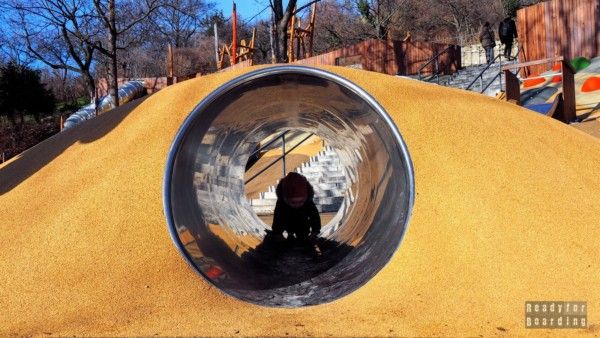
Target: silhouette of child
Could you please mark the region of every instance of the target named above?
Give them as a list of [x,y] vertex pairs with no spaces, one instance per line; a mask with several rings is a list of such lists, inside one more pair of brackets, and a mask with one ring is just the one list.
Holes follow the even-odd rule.
[[304,176],[294,172],[290,172],[286,177],[281,180],[276,189],[277,198],[272,227],[272,231],[274,235],[283,237],[283,232],[287,232],[287,240],[309,241],[311,243],[315,243],[317,236],[320,231],[321,227],[320,215],[313,200],[314,192],[313,188]]

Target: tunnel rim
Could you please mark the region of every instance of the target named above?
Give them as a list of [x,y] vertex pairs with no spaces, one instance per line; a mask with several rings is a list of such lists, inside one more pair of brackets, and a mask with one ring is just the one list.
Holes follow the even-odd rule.
[[[217,87],[205,96],[190,112],[177,131],[168,151],[164,173],[162,190],[163,208],[168,232],[175,246],[190,268],[199,276],[222,293],[239,301],[269,308],[298,308],[298,306],[280,306],[265,304],[241,298],[223,289],[197,267],[181,240],[177,231],[171,206],[171,190],[172,177],[176,158],[182,146],[188,130],[197,118],[201,117],[203,112],[215,101],[225,95],[234,88],[250,81],[264,77],[288,74],[295,74],[312,76],[330,81],[350,90],[369,105],[384,121],[390,131],[399,150],[399,154],[406,164],[406,180],[408,191],[406,217],[403,223],[403,229],[391,257],[380,267],[379,272],[389,265],[393,257],[399,249],[407,232],[413,210],[416,193],[414,167],[406,144],[397,126],[391,117],[383,107],[373,96],[360,86],[342,76],[323,69],[296,65],[281,65],[267,67],[251,71],[233,78]],[[344,297],[357,290],[375,276],[371,276],[364,284],[340,297],[323,303],[302,305],[302,307],[323,305]]]

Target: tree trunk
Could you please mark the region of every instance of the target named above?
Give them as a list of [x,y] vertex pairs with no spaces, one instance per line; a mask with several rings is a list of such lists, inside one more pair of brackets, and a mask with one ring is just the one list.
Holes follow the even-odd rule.
[[96,108],[98,105],[98,96],[96,90],[96,86],[95,81],[93,77],[87,69],[83,74],[85,79],[88,92],[89,93],[90,101],[94,103]]
[[295,9],[297,0],[289,0],[288,4],[284,12],[283,7],[282,0],[275,0],[272,2],[273,8],[275,31],[275,53],[276,61],[280,63],[285,63],[288,61],[287,54],[287,33],[289,20]]
[[288,63],[287,50],[288,39],[287,34],[287,21],[283,24],[278,22],[276,26],[275,47],[275,51],[276,61],[279,63]]
[[[110,58],[111,59],[110,68],[110,93],[116,108],[120,105],[118,94],[118,65],[116,51],[117,53],[116,46],[116,38],[111,37],[111,44],[112,54]],[[113,45],[113,40],[115,41]]]
[[116,23],[115,4],[115,0],[109,0],[109,12],[110,26],[109,30],[110,42],[110,57],[111,61],[110,72],[111,78],[110,89],[110,93],[116,108],[120,105],[118,94],[118,73],[117,50],[117,30]]

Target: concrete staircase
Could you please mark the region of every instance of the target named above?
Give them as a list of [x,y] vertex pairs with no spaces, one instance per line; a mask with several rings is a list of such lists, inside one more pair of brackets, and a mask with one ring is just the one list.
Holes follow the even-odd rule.
[[[482,74],[482,77],[477,79],[470,89],[473,91],[482,92],[483,88],[489,84],[493,80],[489,87],[483,91],[483,94],[490,96],[495,96],[499,91],[504,90],[505,79],[500,68],[509,64],[513,64],[517,61],[503,61],[494,63]],[[473,80],[487,67],[486,63],[481,65],[475,65],[466,67],[454,74],[444,85],[456,88],[466,89]],[[497,76],[501,73],[500,77]]]
[[[439,79],[439,84],[442,85],[462,89],[466,89],[473,80],[486,68],[487,64],[481,64],[479,65],[473,65],[466,67],[451,75],[442,75]],[[471,86],[470,90],[478,92],[481,92],[486,85],[500,73],[503,66],[516,63],[516,61],[503,61],[494,63],[482,74],[482,78],[478,78],[475,83]],[[499,91],[504,90],[505,82],[504,76],[502,73],[501,76],[496,78],[493,83],[490,84],[488,88],[483,91],[483,94],[490,96],[495,96]],[[437,83],[437,77],[428,77],[421,80],[428,82]]]
[[[311,157],[308,162],[303,163],[300,167],[296,168],[295,171],[305,176],[314,188],[315,194],[313,199],[319,212],[336,212],[341,208],[347,207],[345,200],[352,202],[353,198],[350,187],[350,180],[346,174],[344,169],[336,152],[330,147],[325,147],[325,149],[320,151],[317,155]],[[277,201],[276,191],[277,182],[275,185],[269,186],[267,191],[259,194],[259,198],[250,200],[250,203],[254,211],[259,215],[272,215]]]

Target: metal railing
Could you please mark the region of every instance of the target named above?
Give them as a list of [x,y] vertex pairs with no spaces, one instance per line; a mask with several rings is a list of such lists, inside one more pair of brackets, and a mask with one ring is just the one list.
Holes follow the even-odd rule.
[[288,150],[286,150],[286,142],[285,137],[289,130],[287,130],[256,150],[250,155],[250,159],[251,158],[258,155],[262,151],[273,144],[280,139],[282,140],[282,155],[277,158],[271,162],[257,173],[244,182],[247,184],[263,173],[279,161],[282,160],[283,168],[283,177],[285,177],[287,172],[286,167],[286,162],[285,158],[287,154],[294,150],[315,134],[311,133],[305,137],[299,142],[294,146]]
[[[518,49],[517,53],[515,57],[515,59],[519,60],[518,59],[519,55],[524,55],[523,60],[527,59],[526,58],[524,51],[524,47],[522,46],[521,45]],[[517,77],[522,68],[518,68],[515,74]]]
[[[502,57],[504,57],[503,53],[500,53],[494,58],[492,62],[487,64],[487,65],[473,80],[465,89],[470,91],[474,84],[479,80],[479,93],[483,93],[499,78],[501,88],[503,84],[502,81],[502,67],[503,69],[502,61]],[[483,79],[484,74],[490,67],[496,63],[496,60],[499,60],[499,70],[497,74],[484,86]],[[523,47],[519,47],[519,48],[515,57],[517,60],[523,49]]]
[[439,73],[440,75],[439,66],[439,56],[447,52],[451,49],[455,49],[453,45],[451,45],[436,54],[429,60],[419,68],[417,72],[418,74],[418,78],[419,80],[423,80],[422,73],[423,70],[433,62],[435,62],[435,70],[429,80],[430,80],[435,77],[436,79],[437,84],[439,84]]
[[479,80],[479,85],[480,93],[483,93],[491,84],[498,77],[496,76],[494,77],[492,81],[491,81],[483,88],[484,87],[483,82],[483,75],[490,67],[496,63],[496,60],[499,60],[500,65],[498,74],[501,74],[502,64],[502,58],[503,56],[504,55],[500,54],[495,57],[494,58],[491,63],[488,63],[484,68],[471,82],[465,89],[467,90],[471,90],[471,89],[475,83]]

